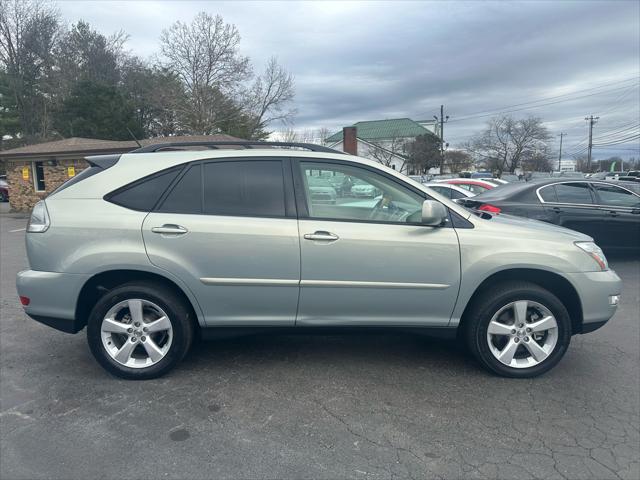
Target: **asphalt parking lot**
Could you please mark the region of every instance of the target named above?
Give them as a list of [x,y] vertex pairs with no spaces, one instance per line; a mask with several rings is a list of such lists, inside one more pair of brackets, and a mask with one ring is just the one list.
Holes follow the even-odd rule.
[[565,359],[544,377],[530,380],[508,380],[489,375],[453,343],[400,334],[327,336],[267,336],[215,341],[198,345],[179,367],[160,380],[131,382],[111,378],[92,358],[83,333],[73,336],[52,330],[29,319],[23,313],[14,290],[15,273],[26,266],[23,242],[25,219],[0,214],[0,318],[0,475],[1,479],[78,478],[456,478],[640,479],[640,261],[618,259],[611,262],[625,282],[622,303],[614,319],[599,331],[574,338]]

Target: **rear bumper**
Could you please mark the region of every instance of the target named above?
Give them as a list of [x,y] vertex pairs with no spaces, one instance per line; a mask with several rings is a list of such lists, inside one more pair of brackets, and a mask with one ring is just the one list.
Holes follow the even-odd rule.
[[580,333],[586,333],[591,332],[603,326],[614,315],[617,310],[617,305],[610,304],[610,297],[616,295],[620,295],[622,288],[622,284],[621,280],[613,270],[608,270],[603,272],[594,272],[574,273],[568,275],[570,280],[576,289],[580,298],[582,306],[583,320],[582,329]]
[[29,270],[25,270],[18,273],[16,283],[18,295],[29,298],[29,305],[24,306],[25,313],[34,320],[64,332],[75,333],[83,328],[75,318],[75,313],[78,296],[83,286],[90,276],[83,274],[69,274]]

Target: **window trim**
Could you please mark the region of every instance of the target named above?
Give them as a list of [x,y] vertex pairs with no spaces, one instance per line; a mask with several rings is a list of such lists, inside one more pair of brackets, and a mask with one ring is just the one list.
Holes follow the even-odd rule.
[[302,220],[311,220],[320,222],[324,221],[331,222],[376,224],[400,226],[418,226],[432,228],[453,228],[451,216],[451,212],[447,206],[443,204],[448,212],[448,218],[446,224],[441,226],[432,226],[426,225],[420,222],[394,222],[378,220],[367,220],[336,218],[318,218],[310,216],[305,193],[304,181],[302,171],[302,163],[306,163],[336,165],[340,165],[355,168],[360,168],[382,176],[388,179],[402,187],[411,191],[426,200],[435,200],[433,197],[407,183],[405,183],[386,172],[377,169],[367,165],[351,162],[347,160],[316,158],[308,157],[310,158],[292,158],[292,162],[294,181],[294,190],[298,212],[298,218]]
[[[46,193],[46,183],[44,167],[45,167],[45,161],[39,161],[35,160],[31,162],[32,169],[33,181],[34,191],[37,193]],[[44,189],[39,189],[37,175],[37,168],[36,166],[39,162],[42,166],[42,182],[44,185]]]
[[[201,170],[201,180],[202,184],[201,201],[201,211],[198,213],[173,213],[177,215],[202,215],[212,217],[262,218],[275,218],[284,219],[297,218],[297,213],[293,190],[293,180],[291,172],[290,158],[276,156],[272,157],[267,156],[263,157],[230,157],[201,159],[189,162],[183,163],[183,169],[160,197],[154,207],[150,212],[166,214],[168,215],[172,213],[159,211],[160,207],[179,182],[192,166],[199,165]],[[209,163],[232,162],[246,162],[249,161],[277,161],[281,163],[284,192],[284,201],[285,215],[229,214],[212,214],[204,212],[204,165]]]
[[[592,182],[581,180],[567,181],[563,181],[546,184],[537,188],[536,191],[536,195],[541,204],[548,204],[567,205],[580,207],[601,208],[622,208],[632,210],[633,207],[610,205],[599,204],[600,199],[594,186],[593,185],[597,184],[601,185],[612,186],[620,188],[631,193],[631,194],[640,198],[640,195],[622,186],[616,185],[609,182],[597,181]],[[545,202],[540,193],[542,189],[560,184],[574,184],[577,183],[582,183],[586,184],[595,202],[591,204],[575,203],[570,203],[557,201],[553,202]]]

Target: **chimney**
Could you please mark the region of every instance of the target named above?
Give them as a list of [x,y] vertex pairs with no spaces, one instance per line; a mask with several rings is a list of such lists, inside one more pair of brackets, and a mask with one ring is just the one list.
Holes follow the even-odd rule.
[[357,155],[357,129],[354,125],[349,127],[343,127],[343,151],[350,154]]

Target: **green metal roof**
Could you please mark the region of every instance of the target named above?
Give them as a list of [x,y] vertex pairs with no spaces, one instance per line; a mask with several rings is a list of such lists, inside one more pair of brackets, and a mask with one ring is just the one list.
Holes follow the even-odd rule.
[[[397,138],[414,137],[432,132],[422,126],[418,123],[408,118],[402,118],[398,119],[392,119],[356,122],[353,126],[357,127],[357,137],[364,140],[377,140]],[[343,135],[343,131],[338,131],[325,140],[329,143],[342,141]]]

